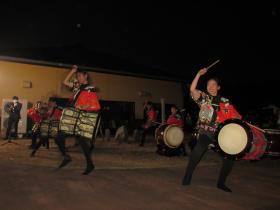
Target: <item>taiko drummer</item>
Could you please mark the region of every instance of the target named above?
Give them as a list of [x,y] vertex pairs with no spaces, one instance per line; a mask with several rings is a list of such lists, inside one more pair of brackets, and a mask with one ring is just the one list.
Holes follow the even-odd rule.
[[[200,110],[199,115],[198,126],[199,132],[198,136],[197,143],[190,156],[189,162],[186,171],[182,184],[185,185],[189,185],[191,182],[193,172],[205,152],[210,144],[214,142],[214,134],[216,130],[218,125],[227,119],[240,119],[241,117],[235,109],[228,99],[222,97],[218,94],[220,87],[218,79],[214,78],[209,79],[207,83],[207,94],[197,89],[197,85],[199,80],[202,75],[206,74],[208,70],[207,68],[202,68],[197,74],[192,82],[190,88],[190,92],[191,96],[195,102],[199,105]],[[218,188],[227,192],[231,192],[231,190],[225,185],[226,179],[231,171],[234,164],[233,160],[223,158],[222,166],[218,180],[217,185]]]
[[[92,85],[89,84],[89,74],[85,71],[78,70],[78,67],[71,69],[76,73],[76,77],[79,84],[79,86],[78,90],[74,92],[73,99],[71,102],[71,106],[79,110],[99,112],[100,108],[99,100],[98,99],[96,94],[95,89]],[[85,158],[86,162],[86,168],[84,172],[82,173],[85,175],[89,174],[94,168],[94,165],[91,157],[91,153],[90,146],[85,138],[81,137],[76,137],[76,139],[79,143],[79,145],[81,145]],[[65,147],[65,142],[66,136],[61,132],[59,132],[57,139],[57,143],[62,154],[64,159],[63,160],[59,167],[60,168],[64,167],[66,165],[70,162],[72,161],[72,159],[69,154],[67,154]]]

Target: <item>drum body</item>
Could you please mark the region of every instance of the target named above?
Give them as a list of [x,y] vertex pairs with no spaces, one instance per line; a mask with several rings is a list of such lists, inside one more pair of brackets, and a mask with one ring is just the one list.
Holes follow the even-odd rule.
[[155,138],[157,142],[157,144],[171,148],[175,148],[179,147],[182,143],[184,139],[184,134],[183,130],[179,127],[175,125],[172,125],[164,124],[162,125],[156,129],[155,134]]
[[65,108],[62,113],[62,114],[59,125],[59,132],[61,132],[67,135],[76,136],[81,136],[88,139],[93,139],[98,125],[99,119],[99,114],[95,112],[92,112],[80,110],[73,108]]
[[227,120],[222,124],[219,127],[216,133],[216,140],[215,150],[219,152],[227,158],[238,160],[240,159],[247,160],[258,160],[263,156],[266,151],[267,146],[267,142],[265,134],[262,130],[255,127],[249,124],[244,121],[236,119],[231,120]]
[[269,157],[275,157],[279,158],[280,156],[280,130],[270,129],[265,129],[265,134],[266,138],[268,141],[268,145],[266,150],[265,155]]
[[40,131],[40,136],[44,138],[50,138],[48,137],[55,138],[56,138],[58,133],[59,123],[59,121],[55,120],[44,120],[41,122]]

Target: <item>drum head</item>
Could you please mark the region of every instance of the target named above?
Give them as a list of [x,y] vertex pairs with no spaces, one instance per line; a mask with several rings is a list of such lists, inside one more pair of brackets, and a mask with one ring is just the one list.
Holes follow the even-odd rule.
[[248,136],[246,131],[240,124],[234,123],[229,123],[222,127],[218,135],[218,144],[222,151],[230,155],[236,155],[240,153],[245,150],[246,147],[248,142]]
[[175,148],[179,146],[180,146],[183,141],[184,137],[184,133],[182,129],[176,126],[172,125],[170,125],[165,129],[164,136],[164,140],[167,146],[172,147],[170,148]]

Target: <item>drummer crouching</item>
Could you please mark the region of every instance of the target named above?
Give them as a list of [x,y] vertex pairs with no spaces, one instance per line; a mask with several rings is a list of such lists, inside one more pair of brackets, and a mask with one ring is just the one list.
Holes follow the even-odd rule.
[[[185,156],[187,155],[184,142],[182,142],[180,146],[176,148],[172,148],[164,147],[160,144],[157,145],[157,150],[156,152],[161,155],[171,156],[178,155],[178,156],[182,154]],[[184,126],[184,121],[182,116],[177,107],[178,106],[173,105],[171,108],[171,113],[168,118],[166,123],[170,125],[175,125],[179,127],[183,130]]]

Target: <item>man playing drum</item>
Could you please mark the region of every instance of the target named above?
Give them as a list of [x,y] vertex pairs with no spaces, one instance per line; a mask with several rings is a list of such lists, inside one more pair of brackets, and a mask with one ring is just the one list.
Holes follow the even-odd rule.
[[[214,78],[209,79],[207,83],[207,94],[197,89],[197,85],[199,80],[202,75],[206,74],[208,70],[207,68],[202,68],[197,74],[192,82],[190,89],[190,94],[194,101],[198,104],[200,108],[198,124],[199,129],[197,143],[190,156],[189,163],[187,167],[185,175],[182,182],[183,185],[189,185],[191,182],[192,175],[203,154],[204,154],[208,147],[214,140],[214,134],[216,130],[218,125],[227,119],[231,119],[235,118],[240,119],[241,117],[229,101],[229,100],[222,97],[218,94],[220,88],[218,79]],[[223,162],[218,181],[217,186],[218,188],[227,192],[233,192],[225,184],[226,179],[232,169],[234,162],[233,160],[223,159]]]
[[[183,154],[185,156],[187,155],[184,142],[183,142],[176,148],[169,148],[166,146],[161,145],[163,144],[158,144],[157,147],[157,151],[156,151],[158,154],[170,156]],[[181,129],[182,131],[184,128],[184,122],[183,118],[176,105],[173,105],[171,108],[171,113],[168,118],[166,122],[166,124],[171,125],[175,125]],[[174,135],[173,138],[174,140]]]

